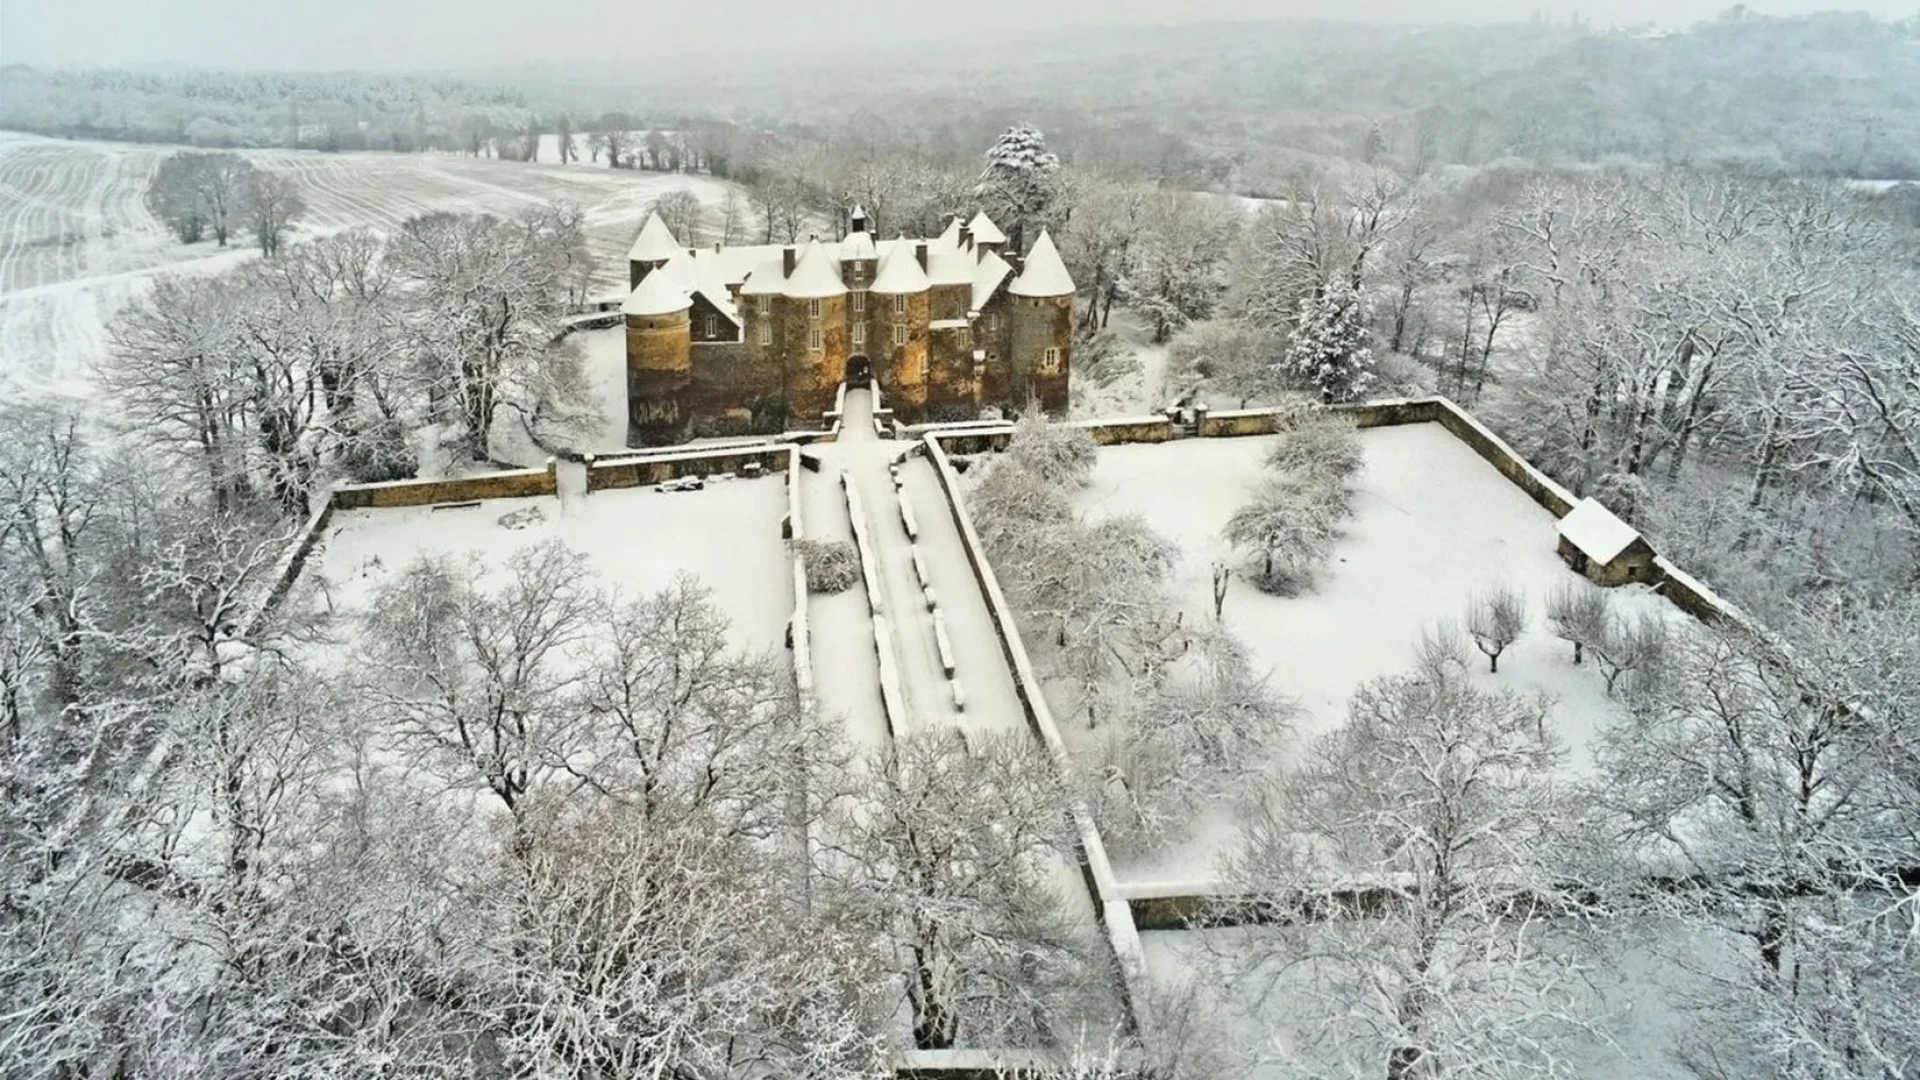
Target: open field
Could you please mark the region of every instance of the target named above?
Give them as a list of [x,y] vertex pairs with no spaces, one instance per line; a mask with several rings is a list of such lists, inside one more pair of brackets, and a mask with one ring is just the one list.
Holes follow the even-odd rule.
[[[1291,598],[1263,594],[1236,574],[1224,606],[1224,624],[1250,649],[1256,668],[1269,671],[1271,684],[1301,706],[1301,716],[1288,741],[1294,746],[1341,724],[1351,692],[1368,680],[1409,670],[1424,631],[1463,616],[1474,594],[1500,584],[1522,590],[1532,611],[1529,632],[1502,657],[1500,675],[1489,675],[1479,654],[1467,651],[1485,685],[1544,694],[1553,702],[1552,722],[1571,751],[1570,766],[1585,771],[1594,734],[1622,713],[1592,665],[1574,666],[1568,646],[1545,630],[1545,598],[1554,587],[1577,578],[1555,555],[1556,519],[1437,423],[1363,430],[1364,467],[1357,480],[1354,518],[1310,590]],[[1254,487],[1273,438],[1228,438],[1105,447],[1077,507],[1090,518],[1136,514],[1181,549],[1173,589],[1189,620],[1212,620],[1211,569],[1216,562],[1241,565],[1221,535],[1227,520]],[[1117,865],[1122,880],[1140,885],[1208,880],[1218,847],[1234,834],[1230,820],[1199,822],[1194,842],[1177,844],[1161,857]],[[1616,605],[1656,611],[1679,621],[1686,617],[1647,590],[1615,590]],[[1060,693],[1055,712],[1071,716],[1069,696]],[[1085,725],[1068,724],[1068,738]]]
[[[110,349],[106,326],[116,311],[141,294],[157,272],[216,272],[254,256],[244,246],[222,251],[209,242],[190,246],[176,243],[144,207],[146,180],[172,147],[72,142],[0,132],[0,386],[83,395],[91,384],[90,367]],[[595,291],[617,296],[626,286],[624,255],[648,208],[665,192],[686,188],[711,205],[725,199],[727,185],[702,177],[513,163],[451,155],[327,154],[299,151],[247,152],[258,166],[296,178],[310,210],[295,228],[295,239],[362,226],[388,231],[414,215],[432,211],[479,211],[509,214],[549,201],[574,202],[586,212],[590,251],[598,264]]]

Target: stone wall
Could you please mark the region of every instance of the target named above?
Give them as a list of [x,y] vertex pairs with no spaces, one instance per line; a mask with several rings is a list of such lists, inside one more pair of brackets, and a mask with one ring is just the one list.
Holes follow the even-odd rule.
[[271,586],[248,621],[243,636],[247,641],[257,639],[264,624],[287,598],[315,548],[330,525],[335,507],[330,499],[310,516],[305,526],[294,538],[286,554],[282,556]]
[[681,451],[651,455],[624,456],[610,460],[594,460],[587,465],[587,492],[654,485],[687,476],[708,476],[724,473],[736,473],[749,462],[758,463],[763,471],[769,474],[788,465],[788,455],[797,453],[791,446],[769,443],[707,451]]
[[557,495],[555,466],[550,464],[544,469],[512,470],[459,478],[434,480],[409,480],[338,486],[333,489],[330,505],[335,510],[416,506],[490,499]]

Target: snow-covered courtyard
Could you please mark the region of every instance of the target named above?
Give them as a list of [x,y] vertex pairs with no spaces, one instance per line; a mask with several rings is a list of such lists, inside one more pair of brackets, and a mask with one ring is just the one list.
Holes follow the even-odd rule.
[[[1531,619],[1527,633],[1502,657],[1498,676],[1479,671],[1484,684],[1546,695],[1552,702],[1551,722],[1570,749],[1570,768],[1585,770],[1594,733],[1620,712],[1594,665],[1574,666],[1569,646],[1545,629],[1544,601],[1554,587],[1577,579],[1556,554],[1555,518],[1444,428],[1430,423],[1361,431],[1365,463],[1356,485],[1355,510],[1331,559],[1302,594],[1285,598],[1262,593],[1236,573],[1223,606],[1224,624],[1246,645],[1273,686],[1301,707],[1297,725],[1276,753],[1282,762],[1291,748],[1339,725],[1351,693],[1367,680],[1404,672],[1414,664],[1423,633],[1463,617],[1473,596],[1497,585],[1519,589],[1527,599]],[[1213,620],[1211,578],[1215,564],[1243,565],[1222,535],[1228,516],[1249,497],[1273,437],[1185,440],[1163,445],[1119,445],[1104,448],[1077,508],[1090,518],[1137,514],[1181,551],[1172,586],[1189,620]],[[1210,881],[1216,856],[1235,831],[1223,810],[1219,818],[1196,823],[1195,836],[1152,857],[1115,866],[1124,883],[1145,887]],[[1614,591],[1616,605],[1685,619],[1661,598],[1640,587]],[[1066,724],[1069,743],[1084,725]]]
[[649,489],[607,490],[584,496],[501,499],[444,507],[383,508],[339,512],[304,576],[314,587],[314,602],[337,613],[363,610],[374,591],[422,555],[472,559],[492,573],[517,551],[557,540],[589,558],[596,586],[616,586],[631,598],[664,589],[680,574],[690,574],[711,591],[716,604],[729,620],[735,647],[750,651],[781,648],[793,604],[792,570],[779,527],[788,505],[781,476],[714,482],[701,491],[664,493]]

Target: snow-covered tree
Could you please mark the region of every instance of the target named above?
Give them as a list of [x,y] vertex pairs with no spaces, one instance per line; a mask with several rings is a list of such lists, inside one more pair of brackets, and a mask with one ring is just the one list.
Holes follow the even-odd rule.
[[1373,358],[1369,340],[1368,319],[1362,294],[1342,279],[1334,279],[1301,305],[1281,368],[1293,384],[1317,393],[1324,402],[1345,402],[1360,396],[1373,380]]
[[985,154],[985,166],[972,191],[987,213],[1005,228],[1011,239],[1024,245],[1036,238],[1041,227],[1055,223],[1056,200],[1060,190],[1060,158],[1047,148],[1043,134],[1030,124],[1016,124],[1001,135]]
[[1556,861],[1569,817],[1568,793],[1554,778],[1565,752],[1543,734],[1542,703],[1512,694],[1479,690],[1459,665],[1443,663],[1367,683],[1354,693],[1344,725],[1313,743],[1300,765],[1277,780],[1226,872],[1250,900],[1244,915],[1267,925],[1239,940],[1243,987],[1284,993],[1301,1030],[1317,1033],[1307,1074],[1373,1075],[1402,1080],[1434,1075],[1571,1076],[1574,1067],[1555,1040],[1577,1032],[1586,1020],[1577,932],[1585,902]]
[[1026,733],[977,735],[950,731],[909,735],[867,761],[859,794],[831,831],[840,838],[825,867],[839,912],[896,941],[914,1042],[919,1048],[986,1047],[1041,1043],[1070,1046],[1088,1025],[1105,1031],[1113,1001],[1106,969],[1097,960],[1096,944],[1068,918],[1053,885],[1059,861],[1069,852],[1066,794],[1040,749]]

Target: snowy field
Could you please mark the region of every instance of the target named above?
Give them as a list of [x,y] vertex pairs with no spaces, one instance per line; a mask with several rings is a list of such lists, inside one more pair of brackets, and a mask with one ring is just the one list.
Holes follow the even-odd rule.
[[[1554,586],[1577,579],[1555,554],[1555,518],[1437,423],[1363,430],[1365,462],[1345,536],[1309,591],[1290,599],[1265,595],[1235,576],[1225,603],[1224,620],[1279,689],[1303,708],[1292,746],[1341,724],[1352,690],[1368,680],[1409,670],[1425,629],[1462,618],[1474,593],[1504,584],[1523,591],[1533,615],[1528,633],[1503,656],[1498,677],[1468,648],[1486,685],[1546,694],[1554,703],[1551,721],[1570,748],[1570,768],[1585,771],[1595,731],[1621,713],[1592,664],[1575,667],[1568,646],[1545,630],[1544,601]],[[1212,620],[1211,569],[1216,562],[1240,563],[1221,535],[1227,520],[1259,479],[1272,438],[1228,438],[1105,447],[1077,507],[1090,518],[1137,513],[1182,551],[1173,589],[1190,620]],[[1115,867],[1124,882],[1138,885],[1208,879],[1219,846],[1233,835],[1230,821],[1199,822],[1194,839],[1156,858]],[[1614,590],[1622,611],[1641,607],[1682,621],[1686,617],[1644,588]]]
[[[254,257],[244,245],[223,251],[208,242],[187,246],[175,242],[144,207],[145,184],[160,161],[181,148],[65,141],[0,132],[0,384],[12,390],[42,390],[81,396],[89,392],[91,365],[108,354],[107,322],[163,271],[216,272]],[[294,239],[362,226],[389,231],[414,215],[434,211],[476,211],[509,214],[550,201],[573,202],[585,211],[590,252],[597,264],[596,288],[614,296],[627,282],[624,255],[652,203],[668,191],[688,189],[709,205],[724,201],[727,185],[704,177],[506,162],[455,155],[342,154],[275,150],[245,153],[257,166],[295,178],[310,211],[295,224]]]
[[[363,611],[374,591],[423,554],[475,560],[496,572],[514,552],[555,539],[589,557],[596,585],[616,586],[630,597],[662,590],[680,573],[692,574],[711,590],[717,606],[731,621],[730,641],[743,650],[781,649],[793,604],[791,565],[779,529],[788,504],[782,475],[716,482],[699,492],[660,493],[651,489],[619,489],[563,500],[550,497],[492,500],[456,509],[420,507],[340,511],[304,577],[314,588],[313,602],[336,612]],[[502,518],[536,509],[542,518],[518,529],[501,524]]]

